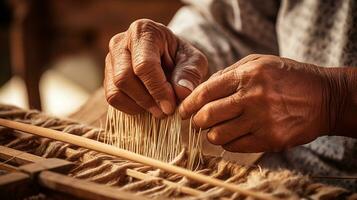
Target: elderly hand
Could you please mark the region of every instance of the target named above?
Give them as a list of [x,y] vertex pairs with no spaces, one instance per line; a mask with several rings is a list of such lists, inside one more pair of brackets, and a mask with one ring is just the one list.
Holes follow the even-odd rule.
[[182,117],[187,118],[194,114],[193,120],[196,126],[205,129],[209,129],[207,137],[211,143],[222,146],[225,150],[236,152],[248,152],[279,151],[294,146],[310,142],[319,136],[328,133],[333,125],[332,107],[335,102],[331,101],[330,83],[324,68],[309,64],[301,63],[281,57],[262,55],[250,55],[228,68],[215,74],[208,80],[196,88],[181,104],[179,110]]
[[188,43],[175,36],[168,28],[163,25],[147,19],[144,19],[133,22],[127,31],[116,35],[111,40],[109,46],[109,52],[106,58],[105,77],[104,85],[107,101],[116,108],[124,112],[131,114],[137,114],[145,110],[150,112],[156,117],[172,114],[176,106],[176,98],[182,100],[200,83],[204,80],[207,72],[207,61],[204,55],[198,50]]

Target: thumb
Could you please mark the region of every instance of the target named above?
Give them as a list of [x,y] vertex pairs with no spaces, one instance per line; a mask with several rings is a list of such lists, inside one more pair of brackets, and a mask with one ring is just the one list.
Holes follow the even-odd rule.
[[172,78],[173,86],[175,93],[179,100],[181,101],[187,97],[205,78],[208,70],[207,61],[206,57],[198,50],[193,47],[187,43],[186,43],[178,49],[176,56],[176,66],[172,74]]

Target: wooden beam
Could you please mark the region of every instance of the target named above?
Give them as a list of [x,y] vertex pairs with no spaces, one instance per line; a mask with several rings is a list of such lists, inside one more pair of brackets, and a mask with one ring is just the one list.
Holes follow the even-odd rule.
[[38,162],[45,160],[46,159],[35,155],[14,149],[3,146],[0,145],[0,159],[10,163],[14,163],[18,165],[22,165],[31,163]]
[[3,170],[9,172],[15,172],[19,171],[18,167],[15,167],[11,165],[9,165],[5,163],[0,163],[0,170]]
[[78,179],[53,172],[49,171],[45,171],[40,173],[38,177],[40,185],[47,188],[69,194],[82,199],[90,199],[97,200],[95,199],[112,200],[116,199],[139,200],[149,200],[147,198],[124,191],[119,190],[112,187]]
[[68,161],[56,158],[49,158],[38,162],[25,165],[19,167],[20,170],[28,174],[32,177],[36,177],[39,173],[43,171],[48,170],[61,173],[66,173],[73,168],[74,164]]
[[15,173],[10,173],[0,176],[0,199],[22,199],[30,194],[32,194],[36,193],[36,191],[32,189],[30,176],[26,174],[18,172],[13,172]]

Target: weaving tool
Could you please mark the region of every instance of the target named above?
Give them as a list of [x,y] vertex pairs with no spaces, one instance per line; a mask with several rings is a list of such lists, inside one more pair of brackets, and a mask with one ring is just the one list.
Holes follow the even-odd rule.
[[[75,146],[70,144],[31,135],[16,131],[10,134],[9,130],[0,127],[0,142],[8,148],[21,150],[22,153],[14,152],[6,157],[1,156],[9,153],[8,149],[0,146],[0,159],[9,160],[12,156],[17,159],[11,159],[9,163],[20,160],[21,155],[26,159],[27,152],[40,156],[39,158],[58,157],[76,163],[76,167],[71,170],[67,176],[73,180],[83,181],[87,180],[97,183],[111,185],[110,190],[125,191],[134,192],[138,200],[144,196],[157,199],[163,198],[202,199],[233,199],[258,198],[248,195],[229,191],[220,187],[214,187],[194,181],[189,180],[180,175],[159,170],[155,167],[144,165],[121,158],[111,156]],[[216,178],[257,194],[262,194],[268,198],[297,199],[303,197],[313,197],[319,200],[318,196],[333,199],[349,193],[343,189],[312,182],[306,177],[287,171],[270,171],[262,170],[252,167],[246,167],[224,161],[216,157],[205,156],[201,168],[194,173]],[[96,139],[102,130],[96,129],[70,121],[47,116],[36,111],[26,111],[0,105],[0,117],[20,122],[54,129],[74,135],[80,135],[79,138],[89,138]],[[66,186],[68,192],[78,193],[85,188],[78,188],[77,185]],[[100,195],[108,194],[105,199],[116,199],[108,196],[114,193],[107,192]],[[83,195],[82,198],[91,198],[91,195]],[[62,180],[51,179],[52,182],[59,182]],[[96,189],[87,192],[85,194],[90,192],[94,195]],[[185,159],[183,156],[177,159]],[[170,163],[174,166],[178,163]],[[103,184],[102,190],[106,190]]]
[[129,160],[148,165],[153,167],[184,176],[193,180],[221,187],[228,190],[257,198],[258,199],[269,199],[273,200],[278,198],[266,196],[266,195],[251,191],[247,189],[242,189],[235,185],[210,177],[195,173],[186,169],[175,166],[150,158],[137,154],[131,152],[123,149],[118,148],[89,139],[74,135],[54,130],[12,121],[4,119],[0,119],[0,125],[6,127],[17,130],[52,139],[64,142],[82,147],[115,156],[121,157]]

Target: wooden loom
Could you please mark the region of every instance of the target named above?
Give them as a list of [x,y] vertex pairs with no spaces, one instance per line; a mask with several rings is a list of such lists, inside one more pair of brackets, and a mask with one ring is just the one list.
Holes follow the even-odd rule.
[[[59,159],[48,159],[24,152],[30,147],[38,145],[35,141],[30,146],[21,142],[28,141],[42,140],[38,136],[45,137],[53,139],[42,143],[52,144],[53,140],[68,143],[62,149],[62,153],[55,156],[46,154],[41,156],[48,157],[59,157],[84,163],[89,163],[93,160],[98,158],[98,155],[89,153],[88,149],[123,158],[125,160],[135,161],[132,163],[126,162],[131,165],[120,170],[124,177],[141,181],[155,182],[160,185],[170,188],[177,193],[176,197],[187,198],[197,198],[240,199],[245,198],[262,199],[299,198],[298,194],[271,192],[271,188],[265,188],[261,185],[255,188],[244,187],[244,184],[234,184],[234,182],[242,182],[239,178],[246,179],[245,174],[252,169],[242,167],[234,172],[234,178],[222,176],[208,176],[204,173],[194,172],[123,150],[89,139],[94,137],[95,133],[91,128],[86,128],[87,135],[79,136],[78,130],[73,129],[74,133],[69,134],[51,129],[39,127],[40,126],[51,126],[55,129],[61,130],[58,124],[79,126],[77,124],[57,119],[44,120],[41,122],[37,122],[37,126],[17,122],[13,120],[29,123],[36,123],[36,117],[41,114],[34,112],[30,113],[19,109],[7,109],[0,117],[7,117],[12,116],[12,120],[0,119],[0,126],[8,127],[17,131],[2,130],[2,136],[9,134],[12,138],[1,137],[1,144],[25,150],[20,151],[0,145],[0,159],[6,161],[0,167],[8,173],[0,177],[0,195],[32,195],[49,190],[56,193],[69,195],[73,197],[87,199],[144,199],[148,197],[145,192],[133,193],[124,185],[122,189],[91,182],[66,175],[72,172],[84,165]],[[311,196],[320,194],[329,195],[333,198],[349,192],[339,188],[310,183],[302,177],[290,175],[294,178],[299,178],[303,181],[307,191]],[[160,169],[175,175],[163,178],[152,173],[154,169]],[[179,184],[183,177],[193,180],[190,184]],[[219,195],[205,195],[211,190],[217,190]],[[23,135],[23,131],[37,136]],[[225,165],[237,169],[233,164]],[[213,162],[221,162],[218,158]],[[8,133],[14,131],[14,135]],[[94,182],[106,182],[98,180]],[[18,192],[19,188],[24,191]],[[104,157],[110,160],[108,156]],[[155,171],[159,173],[163,171]]]

